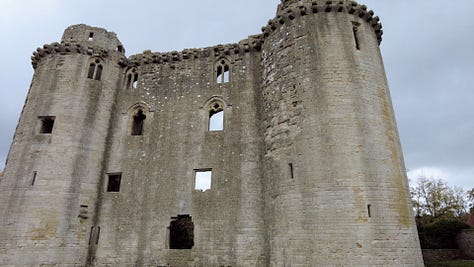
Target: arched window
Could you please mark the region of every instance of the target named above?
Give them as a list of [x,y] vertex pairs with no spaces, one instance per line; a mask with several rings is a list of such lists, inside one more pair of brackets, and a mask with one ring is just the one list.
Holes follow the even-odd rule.
[[227,83],[230,82],[230,70],[229,66],[226,62],[226,61],[222,59],[217,65],[216,68],[216,80],[217,84]]
[[138,78],[139,76],[136,70],[137,69],[132,69],[127,73],[126,78],[126,89],[136,89],[138,84]]
[[224,110],[222,102],[216,101],[210,105],[209,112],[209,119],[208,130],[211,131],[222,131],[224,128]]
[[137,109],[137,110],[133,116],[132,126],[131,131],[131,135],[134,136],[143,135],[144,125],[144,121],[146,118],[146,116],[141,108]]
[[100,60],[98,59],[97,58],[94,62],[90,63],[89,67],[88,76],[86,76],[90,79],[94,79],[100,81],[101,79],[102,74],[103,70],[103,66]]

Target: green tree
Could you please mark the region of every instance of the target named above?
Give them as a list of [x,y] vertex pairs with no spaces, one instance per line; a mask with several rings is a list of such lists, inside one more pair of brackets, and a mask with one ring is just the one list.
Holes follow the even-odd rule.
[[412,201],[417,217],[421,217],[427,215],[436,218],[443,216],[448,216],[459,217],[466,213],[467,201],[468,197],[461,187],[449,187],[447,183],[441,179],[429,178],[421,176],[417,180],[415,186],[411,188]]
[[471,190],[467,191],[467,199],[468,197],[469,205],[470,209],[473,209],[474,207],[474,186]]

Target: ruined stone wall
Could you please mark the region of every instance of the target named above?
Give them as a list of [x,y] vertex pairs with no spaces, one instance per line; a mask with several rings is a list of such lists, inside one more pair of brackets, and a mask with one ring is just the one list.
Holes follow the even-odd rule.
[[[422,266],[422,259],[409,202],[407,182],[399,140],[379,48],[382,33],[379,19],[365,7],[351,1],[285,1],[279,5],[276,17],[262,28],[262,33],[233,44],[165,53],[148,51],[126,58],[124,48],[114,34],[103,29],[82,25],[70,26],[64,33],[62,41],[37,49],[31,58],[35,73],[0,185],[1,216],[0,241],[1,265],[120,266],[321,266],[347,265]],[[192,238],[185,241],[186,249],[171,248],[172,224],[183,218]],[[212,171],[211,188],[205,191],[195,190],[195,176],[198,171]],[[209,129],[210,116],[219,111],[224,113],[223,129],[215,131]],[[52,133],[42,133],[45,119],[55,118]]]
[[[197,266],[255,266],[264,265],[263,250],[264,236],[262,216],[263,210],[263,199],[261,195],[261,157],[262,144],[259,132],[259,100],[258,87],[260,83],[259,56],[256,52],[194,58],[180,61],[144,64],[130,69],[139,75],[137,88],[127,87],[127,82],[120,88],[114,113],[111,138],[106,169],[107,173],[122,172],[122,184],[120,193],[105,193],[101,194],[100,213],[101,239],[97,251],[97,264],[159,265],[176,264],[176,259],[184,257]],[[191,215],[194,225],[195,245],[191,251],[169,250],[169,227],[171,218],[180,215]],[[216,102],[223,104],[224,112],[224,129],[220,131],[208,131],[209,111]],[[211,189],[203,192],[194,189],[195,170],[212,169]],[[134,111],[141,107],[145,112],[143,135],[135,136],[130,135],[130,125]],[[230,82],[216,84],[216,67],[223,59],[230,66]]]
[[463,254],[469,258],[470,259],[474,259],[474,229],[466,229],[461,231],[458,235],[457,240],[459,247]]

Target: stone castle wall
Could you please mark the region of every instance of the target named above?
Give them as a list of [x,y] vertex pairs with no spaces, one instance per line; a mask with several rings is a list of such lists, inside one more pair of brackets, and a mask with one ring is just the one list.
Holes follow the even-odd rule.
[[[399,140],[379,48],[382,32],[378,17],[364,6],[351,1],[285,1],[280,4],[276,17],[262,28],[262,33],[233,44],[165,53],[147,51],[125,58],[125,49],[115,35],[103,29],[82,25],[70,26],[65,32],[61,42],[38,48],[31,59],[35,73],[9,155],[4,177],[0,182],[1,223],[0,246],[2,265],[121,266],[266,266],[392,265],[422,266],[422,259],[409,202],[407,182]],[[173,225],[180,217],[193,222],[186,228],[192,236],[193,248],[177,249],[172,247]],[[212,171],[210,191],[195,190],[195,175],[202,171]],[[209,130],[210,117],[217,112],[223,112],[223,130]],[[119,179],[120,185],[114,188],[113,179]]]

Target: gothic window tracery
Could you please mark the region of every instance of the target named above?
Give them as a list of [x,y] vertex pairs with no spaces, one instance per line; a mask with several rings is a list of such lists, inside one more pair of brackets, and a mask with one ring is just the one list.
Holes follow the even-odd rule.
[[100,60],[99,59],[95,59],[94,61],[89,64],[88,76],[86,76],[90,79],[93,79],[99,81],[101,80],[103,70],[103,66]]
[[139,76],[137,71],[134,67],[133,69],[129,70],[126,76],[126,89],[130,89],[133,90],[137,89],[138,84],[138,80]]
[[223,59],[219,61],[216,67],[216,83],[218,84],[229,83],[230,81],[230,69],[229,65],[226,61],[226,60]]

